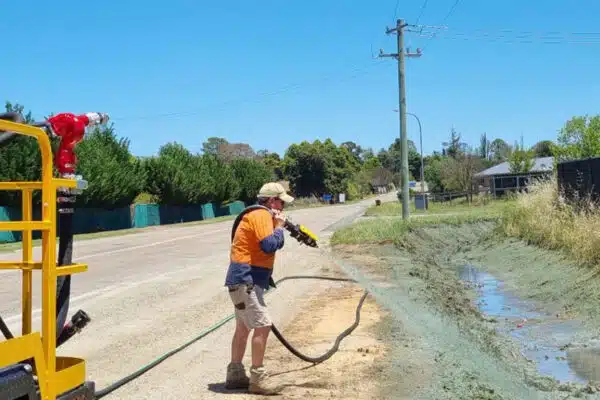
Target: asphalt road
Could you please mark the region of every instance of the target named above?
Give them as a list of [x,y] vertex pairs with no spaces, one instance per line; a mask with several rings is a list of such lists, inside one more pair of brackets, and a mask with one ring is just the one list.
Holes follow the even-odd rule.
[[[70,316],[79,308],[83,309],[93,318],[86,330],[59,349],[59,354],[86,358],[88,379],[95,381],[98,388],[102,388],[139,368],[194,337],[200,332],[231,314],[232,310],[223,283],[227,266],[232,220],[208,225],[162,227],[137,234],[103,238],[76,242],[73,260],[89,264],[89,271],[73,276]],[[220,388],[225,378],[225,369],[229,359],[231,336],[234,322],[230,321],[217,331],[172,357],[141,377],[109,395],[106,399],[139,399],[226,398]],[[349,222],[375,201],[370,199],[357,204],[299,210],[288,213],[295,222],[304,224],[325,240],[340,223]],[[320,269],[333,261],[322,250],[302,247],[287,235],[285,248],[278,254],[275,269],[275,279],[294,274],[322,273]],[[275,323],[283,328],[297,310],[295,299],[318,295],[318,289],[332,286],[332,282],[312,281],[288,281],[267,298]],[[0,312],[13,332],[20,333],[20,274],[15,271],[0,271]],[[34,330],[40,328],[40,273],[36,271],[34,282]],[[1,253],[4,260],[21,258],[18,252]],[[378,197],[384,201],[395,200],[395,192]],[[271,336],[269,346],[281,345]],[[40,259],[40,248],[35,248],[34,257]]]

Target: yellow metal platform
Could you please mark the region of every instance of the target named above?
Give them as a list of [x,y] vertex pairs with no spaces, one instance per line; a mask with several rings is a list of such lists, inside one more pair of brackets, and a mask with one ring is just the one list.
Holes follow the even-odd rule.
[[[13,132],[36,138],[41,152],[41,182],[0,182],[0,190],[22,191],[22,221],[0,222],[0,231],[22,231],[22,262],[0,262],[0,269],[22,270],[22,335],[0,343],[0,368],[31,359],[35,362],[34,370],[38,377],[42,400],[55,400],[57,396],[83,384],[85,380],[85,360],[77,358],[56,356],[56,280],[58,276],[87,271],[87,264],[78,264],[56,267],[56,222],[57,192],[58,188],[77,188],[79,184],[75,180],[55,178],[53,174],[53,157],[50,139],[42,129],[23,124],[0,120],[0,130]],[[37,270],[41,271],[42,301],[41,332],[32,332],[32,273]],[[41,221],[32,221],[32,196],[34,190],[41,190],[42,199]],[[42,261],[33,261],[32,231],[42,231]]]

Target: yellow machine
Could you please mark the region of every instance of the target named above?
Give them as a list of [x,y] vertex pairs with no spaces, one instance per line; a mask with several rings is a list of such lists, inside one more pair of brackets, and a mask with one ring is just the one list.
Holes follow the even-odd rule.
[[[15,398],[48,400],[65,399],[86,399],[93,390],[85,383],[86,371],[84,359],[72,357],[60,357],[56,355],[57,335],[56,305],[57,301],[57,277],[87,271],[87,264],[77,264],[57,266],[57,244],[56,240],[57,218],[57,191],[61,188],[78,188],[78,182],[74,179],[55,178],[53,172],[53,156],[50,139],[43,129],[33,126],[0,119],[0,131],[11,132],[32,137],[37,140],[41,154],[41,182],[0,182],[0,190],[22,191],[22,221],[0,222],[0,231],[22,231],[22,262],[4,261],[0,262],[0,269],[22,270],[22,322],[21,335],[0,342],[0,399],[12,398],[8,390],[15,390],[14,384],[4,386],[2,373],[8,371],[14,374],[18,366],[25,370],[20,378],[22,382],[28,379],[34,382],[33,375],[37,376],[37,382],[31,391]],[[32,309],[33,273],[41,272],[41,332],[32,330]],[[41,261],[33,260],[32,231],[42,231],[42,254]],[[41,220],[34,221],[32,217],[32,196],[34,190],[41,190]]]

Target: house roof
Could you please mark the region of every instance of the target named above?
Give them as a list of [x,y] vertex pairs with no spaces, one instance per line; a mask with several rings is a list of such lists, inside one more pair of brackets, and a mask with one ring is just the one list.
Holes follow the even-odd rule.
[[[500,175],[511,175],[510,169],[510,165],[508,162],[504,162],[499,164],[475,174],[476,177],[480,177]],[[553,157],[542,157],[538,158],[534,158],[534,165],[529,172],[541,172],[552,171],[553,167]]]

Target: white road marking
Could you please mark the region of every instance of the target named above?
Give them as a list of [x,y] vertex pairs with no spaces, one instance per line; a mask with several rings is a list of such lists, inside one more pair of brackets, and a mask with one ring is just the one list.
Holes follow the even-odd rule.
[[216,231],[206,232],[201,233],[192,235],[182,236],[176,237],[171,239],[134,246],[119,249],[111,250],[106,251],[77,257],[77,259],[86,259],[95,257],[99,256],[110,255],[144,248],[153,247],[155,246],[187,239],[206,236],[217,233],[223,232],[230,229],[221,229]]
[[[159,245],[165,244],[182,240],[206,236],[223,232],[230,230],[228,229],[220,229],[215,231],[205,232],[200,233],[191,235],[184,236],[180,236],[173,238],[165,240],[154,242],[128,247],[96,253],[89,254],[76,257],[77,260],[80,260],[92,258],[100,256],[110,255],[144,248],[153,247]],[[0,270],[0,274],[4,274],[14,272],[19,270]],[[19,253],[22,251],[20,250],[14,252]]]
[[[89,292],[78,296],[71,297],[69,304],[70,309],[77,306],[81,307],[82,304],[75,303],[78,301],[90,298],[97,298],[103,295],[110,294],[116,294],[123,291],[131,289],[144,284],[168,279],[168,274],[161,274],[147,279],[125,284],[119,284],[111,285],[107,287]],[[8,323],[21,320],[21,314],[17,314],[3,319]],[[41,313],[41,308],[32,310],[32,316],[34,321],[38,319],[37,315]]]

